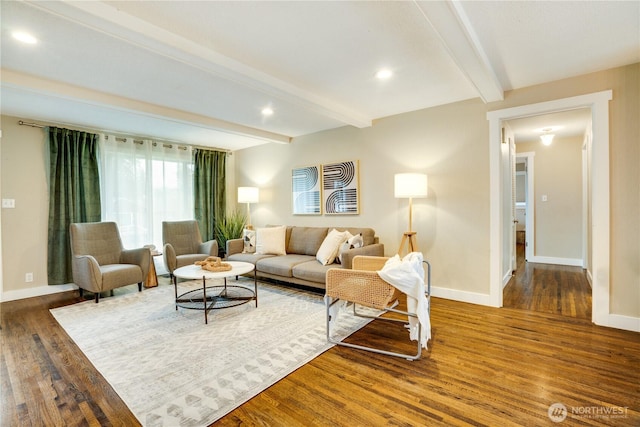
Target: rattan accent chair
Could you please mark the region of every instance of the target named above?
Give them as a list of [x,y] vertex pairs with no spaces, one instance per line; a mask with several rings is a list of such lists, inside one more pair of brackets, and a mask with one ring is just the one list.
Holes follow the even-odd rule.
[[170,278],[173,279],[173,271],[177,268],[192,264],[198,261],[202,261],[210,256],[218,256],[218,244],[216,240],[211,240],[203,243],[197,220],[185,220],[183,221],[168,221],[162,222],[163,238],[164,249],[163,254],[165,264],[170,274]]
[[70,223],[70,241],[72,256],[71,264],[74,283],[79,287],[80,296],[83,296],[83,289],[95,293],[95,302],[99,303],[100,292],[111,291],[116,288],[137,283],[139,292],[150,268],[151,257],[149,248],[124,249],[116,222],[95,222],[91,223]]
[[[357,256],[353,258],[353,269],[341,269],[335,268],[327,270],[325,299],[326,305],[326,330],[328,342],[339,345],[386,355],[400,357],[410,360],[420,359],[422,347],[418,339],[416,354],[408,354],[390,351],[373,347],[339,341],[332,338],[331,326],[332,322],[331,310],[333,305],[341,301],[353,302],[353,315],[385,321],[407,323],[407,319],[396,316],[385,316],[386,313],[393,313],[416,318],[418,314],[396,309],[398,300],[405,295],[380,277],[376,272],[382,269],[389,257]],[[357,306],[369,307],[384,312],[379,316],[372,316],[358,311]],[[426,284],[427,299],[430,299],[431,268],[429,262],[423,261],[427,267]]]

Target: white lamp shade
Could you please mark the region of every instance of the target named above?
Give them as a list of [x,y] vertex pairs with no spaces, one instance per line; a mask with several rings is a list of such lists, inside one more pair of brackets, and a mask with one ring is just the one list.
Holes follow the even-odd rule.
[[401,173],[399,174],[395,174],[394,179],[394,192],[396,198],[423,198],[428,196],[428,180],[426,174],[414,173]]
[[258,203],[259,199],[259,189],[256,187],[238,187],[238,203]]

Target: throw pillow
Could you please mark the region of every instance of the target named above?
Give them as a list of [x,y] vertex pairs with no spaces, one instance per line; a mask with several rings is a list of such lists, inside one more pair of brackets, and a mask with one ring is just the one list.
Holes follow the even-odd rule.
[[244,244],[243,253],[256,253],[256,230],[244,228],[243,233],[243,242]]
[[342,256],[344,252],[350,249],[361,247],[363,246],[363,238],[362,233],[357,234],[354,236],[349,233],[349,238],[342,244],[341,244],[338,252],[337,261],[338,263],[342,263]]
[[316,255],[317,260],[323,265],[327,265],[334,262],[339,248],[342,243],[346,241],[348,237],[346,233],[349,232],[339,232],[333,228],[327,235],[320,247]]
[[276,227],[258,228],[256,231],[256,254],[286,255],[285,243],[286,227],[284,226],[278,226]]

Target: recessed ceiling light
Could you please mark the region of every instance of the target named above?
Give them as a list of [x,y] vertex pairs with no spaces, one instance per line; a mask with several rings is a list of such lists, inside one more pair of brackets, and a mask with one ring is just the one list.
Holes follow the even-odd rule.
[[24,32],[17,31],[12,33],[12,35],[15,39],[28,44],[36,44],[38,40],[33,36],[32,35],[25,32]]
[[387,69],[382,69],[378,71],[375,76],[379,79],[382,80],[389,79],[393,74],[391,70]]
[[269,107],[266,107],[261,110],[263,111],[261,111],[264,116],[269,116],[273,114],[274,113],[273,109]]

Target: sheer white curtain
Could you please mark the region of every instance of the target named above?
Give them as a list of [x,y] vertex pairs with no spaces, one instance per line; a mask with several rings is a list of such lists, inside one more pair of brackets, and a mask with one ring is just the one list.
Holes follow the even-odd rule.
[[162,247],[162,221],[170,220],[194,219],[193,184],[193,169],[192,150],[190,146],[173,144],[111,135],[101,135],[101,185],[102,217],[103,221],[115,221],[118,225],[125,248],[134,248],[153,243],[160,251]]

